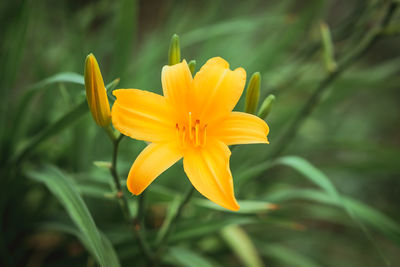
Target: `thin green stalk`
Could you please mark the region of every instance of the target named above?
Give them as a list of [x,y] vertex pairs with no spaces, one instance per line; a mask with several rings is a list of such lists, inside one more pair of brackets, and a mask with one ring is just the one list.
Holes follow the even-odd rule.
[[350,52],[339,64],[336,70],[327,75],[316,87],[313,93],[302,108],[297,114],[289,126],[278,141],[270,157],[275,158],[282,154],[286,148],[296,135],[298,131],[308,117],[319,103],[323,94],[338,77],[361,57],[365,54],[372,45],[383,36],[384,30],[389,23],[399,4],[394,1],[388,7],[380,25],[370,31],[354,50]]
[[[271,158],[276,158],[281,155],[290,142],[294,139],[298,131],[308,117],[319,103],[323,94],[336,79],[346,70],[367,52],[370,47],[378,41],[381,37],[385,35],[386,28],[389,24],[395,12],[399,5],[400,2],[392,1],[389,5],[383,18],[380,24],[374,28],[364,37],[356,48],[348,53],[339,64],[336,70],[332,72],[327,76],[318,84],[313,93],[303,107],[297,114],[292,122],[279,140],[275,148],[276,148],[272,153]],[[343,204],[346,211],[350,216],[360,227],[368,239],[374,247],[387,266],[391,265],[390,264],[379,247],[375,244],[373,237],[361,221],[359,221],[354,215],[354,211]]]
[[189,189],[176,205],[171,206],[171,209],[169,215],[164,222],[161,228],[157,237],[156,245],[156,249],[154,259],[154,265],[157,265],[163,252],[164,252],[164,248],[168,241],[169,235],[172,229],[175,225],[177,221],[180,217],[184,207],[189,201],[194,191],[194,187],[191,185]]
[[143,192],[138,196],[137,207],[137,218],[135,224],[135,226],[138,230],[142,237],[145,238],[145,196],[146,196],[145,192]]
[[117,196],[125,218],[127,221],[131,221],[131,216],[127,200],[126,199],[123,194],[121,183],[119,177],[117,170],[117,160],[119,144],[123,136],[124,135],[116,136],[111,128],[111,126],[109,126],[106,130],[106,131],[110,137],[113,143],[113,151],[111,164],[110,168],[110,172],[114,182],[117,192]]
[[[120,177],[117,171],[117,161],[119,144],[123,137],[123,135],[115,133],[111,126],[104,128],[112,141],[113,145],[113,152],[110,170],[111,175],[113,179],[117,192],[118,201],[120,205],[125,218],[131,228],[132,225],[132,216],[129,209],[128,202],[123,192],[121,184],[119,177]],[[138,240],[139,245],[144,255],[149,262],[152,260],[152,254],[149,246],[140,228],[142,228],[136,222],[133,228],[136,236]],[[143,201],[139,201],[140,204]],[[138,210],[144,210],[143,209]]]
[[153,261],[153,253],[151,250],[149,245],[146,240],[145,229],[145,193],[143,192],[139,195],[138,200],[138,205],[137,218],[135,219],[135,223],[134,227],[139,240],[143,245],[143,253],[145,254],[148,261],[151,262]]

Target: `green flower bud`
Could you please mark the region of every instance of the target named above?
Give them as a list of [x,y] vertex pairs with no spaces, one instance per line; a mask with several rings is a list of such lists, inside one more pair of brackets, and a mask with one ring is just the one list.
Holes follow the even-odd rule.
[[252,114],[255,114],[257,109],[260,94],[261,76],[259,72],[255,72],[250,79],[247,89],[246,97],[245,102],[245,112]]
[[328,71],[328,72],[332,72],[336,70],[337,66],[337,64],[334,57],[334,46],[332,40],[330,31],[328,25],[324,23],[321,23],[320,26],[322,41],[323,55],[323,59],[325,66]]
[[113,91],[116,88],[120,81],[120,78],[117,78],[113,80],[113,81],[106,85],[106,89],[109,93],[109,91]]
[[196,66],[196,62],[195,60],[191,60],[188,65],[188,66],[190,70],[192,75],[194,75]]
[[276,99],[274,95],[270,94],[267,98],[266,97],[262,104],[259,110],[258,117],[259,117],[265,120],[271,111],[272,109],[273,104],[275,100]]
[[169,51],[169,65],[171,66],[177,64],[181,62],[181,54],[180,47],[179,36],[176,34],[174,34],[171,39]]

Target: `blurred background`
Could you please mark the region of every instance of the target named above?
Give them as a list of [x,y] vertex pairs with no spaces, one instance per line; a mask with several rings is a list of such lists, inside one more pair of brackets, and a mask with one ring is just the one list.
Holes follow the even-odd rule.
[[[243,201],[241,213],[234,213],[219,209],[196,192],[170,237],[168,250],[162,260],[164,266],[399,266],[400,259],[400,14],[391,1],[379,0],[236,1],[124,0],[120,1],[48,0],[0,1],[0,94],[2,98],[0,117],[0,266],[97,266],[94,258],[87,248],[82,231],[56,193],[32,176],[51,182],[59,175],[67,178],[82,197],[98,229],[111,244],[122,266],[146,266],[131,230],[124,224],[122,214],[112,190],[110,173],[95,161],[111,161],[112,146],[106,134],[93,121],[87,108],[82,76],[85,58],[92,51],[99,62],[105,83],[120,77],[118,88],[138,88],[161,93],[161,69],[168,61],[168,49],[171,36],[176,33],[180,36],[183,59],[197,61],[197,71],[210,57],[221,56],[231,64],[231,68],[243,67],[249,76],[258,70],[262,76],[261,101],[270,94],[277,96],[272,111],[266,120],[270,126],[269,145],[243,145],[232,151],[231,164],[237,198]],[[163,221],[174,198],[181,195],[190,185],[179,162],[159,177],[147,190],[146,227],[149,240],[153,238]],[[118,169],[124,182],[132,162],[146,144],[125,137],[120,146]],[[129,202],[134,213],[136,197],[130,197]],[[236,109],[244,110],[244,94]],[[322,37],[330,28],[331,40]],[[58,169],[56,173],[48,171],[49,164]]]

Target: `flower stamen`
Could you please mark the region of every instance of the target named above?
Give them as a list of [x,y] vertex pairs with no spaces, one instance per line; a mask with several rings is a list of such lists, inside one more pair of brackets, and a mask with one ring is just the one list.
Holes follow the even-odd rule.
[[206,139],[206,129],[207,125],[202,126],[199,119],[195,119],[194,122],[194,126],[193,123],[192,118],[192,114],[190,111],[188,115],[189,121],[185,124],[181,125],[183,124],[176,123],[176,137],[178,141],[180,148],[185,148],[187,144],[188,145],[195,147],[205,147]]
[[195,127],[195,145],[196,147],[199,146],[199,127],[200,121],[198,120],[196,120]]
[[192,114],[193,113],[189,112],[189,137],[191,141],[193,139],[193,135],[192,130],[193,130],[192,123]]

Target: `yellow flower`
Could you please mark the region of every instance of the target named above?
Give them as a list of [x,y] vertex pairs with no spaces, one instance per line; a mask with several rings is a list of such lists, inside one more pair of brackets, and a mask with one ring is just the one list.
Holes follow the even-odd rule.
[[87,101],[94,120],[99,126],[104,127],[108,126],[111,122],[110,109],[106,91],[100,69],[96,59],[93,54],[89,54],[86,59],[85,66],[85,71],[84,75]]
[[181,63],[171,66],[165,66],[162,70],[162,83],[164,96],[145,91],[134,89],[120,89],[113,92],[117,99],[112,107],[112,119],[114,127],[122,133],[135,139],[151,142],[141,153],[133,164],[128,175],[127,185],[130,192],[137,195],[141,193],[155,178],[183,157],[184,170],[194,187],[203,195],[212,201],[230,210],[238,210],[239,206],[234,195],[232,176],[229,166],[230,151],[227,145],[255,143],[268,143],[267,136],[269,129],[268,125],[261,119],[253,115],[240,112],[232,112],[243,91],[246,79],[246,71],[242,68],[238,68],[233,71],[229,69],[229,64],[221,58],[216,57],[209,60],[193,78],[185,60]]

